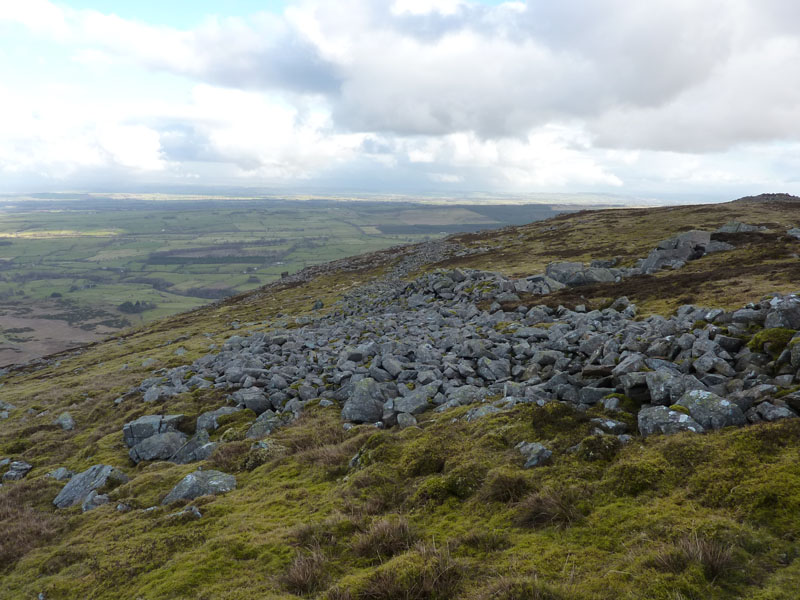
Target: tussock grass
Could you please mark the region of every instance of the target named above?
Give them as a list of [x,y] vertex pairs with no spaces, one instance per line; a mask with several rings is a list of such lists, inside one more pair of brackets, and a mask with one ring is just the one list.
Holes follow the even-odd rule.
[[405,518],[401,516],[390,518],[384,518],[373,522],[366,531],[358,535],[353,544],[355,554],[362,557],[380,560],[391,557],[409,549],[419,538],[418,534]]

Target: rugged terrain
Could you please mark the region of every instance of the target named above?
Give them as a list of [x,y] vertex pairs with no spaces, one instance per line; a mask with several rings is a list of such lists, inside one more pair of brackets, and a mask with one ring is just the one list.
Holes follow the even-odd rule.
[[110,340],[13,368],[0,381],[0,458],[4,474],[0,497],[0,598],[291,598],[368,599],[439,598],[576,599],[649,598],[794,598],[800,578],[800,466],[800,378],[800,285],[800,198],[775,194],[718,205],[581,212],[519,227],[462,235],[319,265],[255,291],[120,334]]

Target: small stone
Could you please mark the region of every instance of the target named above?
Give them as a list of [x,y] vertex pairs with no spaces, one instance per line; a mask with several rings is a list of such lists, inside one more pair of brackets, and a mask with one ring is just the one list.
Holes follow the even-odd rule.
[[399,428],[403,429],[417,425],[417,419],[411,414],[402,412],[397,415],[397,421]]
[[62,412],[59,416],[54,422],[54,424],[60,426],[64,430],[68,431],[73,430],[75,426],[75,422],[69,412]]

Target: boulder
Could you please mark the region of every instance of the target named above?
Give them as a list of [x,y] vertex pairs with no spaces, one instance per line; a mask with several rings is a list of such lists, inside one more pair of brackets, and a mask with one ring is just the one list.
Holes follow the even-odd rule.
[[272,407],[270,400],[260,388],[252,387],[253,388],[242,389],[235,392],[232,395],[233,400],[241,407],[250,409],[257,415],[261,414]]
[[215,410],[203,413],[197,418],[196,431],[204,430],[215,431],[219,426],[217,419],[222,416],[236,413],[242,410],[240,407],[224,406]]
[[73,430],[75,426],[75,422],[69,412],[62,412],[59,416],[54,422],[55,425],[57,425],[66,431]]
[[104,494],[98,494],[96,490],[92,490],[86,497],[81,504],[81,508],[82,512],[86,512],[103,505],[109,503],[110,500],[108,495]]
[[374,423],[381,419],[383,412],[383,404],[384,400],[383,395],[377,382],[371,378],[365,378],[356,383],[353,387],[352,393],[345,403],[342,412],[342,419],[348,421],[359,423]]
[[545,446],[537,442],[526,442],[522,441],[514,447],[524,456],[525,460],[524,468],[530,468],[543,465],[552,457],[552,451],[548,450]]
[[560,283],[565,284],[577,273],[583,272],[584,268],[583,263],[577,262],[555,262],[547,265],[545,274],[548,277]]
[[262,413],[250,427],[246,433],[246,439],[260,439],[269,435],[277,429],[287,424],[291,419],[291,415],[280,415],[271,410],[267,410],[266,412]]
[[128,478],[124,473],[109,465],[98,464],[91,467],[85,471],[73,476],[56,497],[52,503],[58,508],[66,508],[83,502],[92,491],[98,490],[127,482]]
[[218,445],[210,440],[208,432],[204,429],[199,429],[195,436],[180,448],[169,460],[178,464],[185,464],[205,460],[209,458]]
[[755,412],[763,421],[772,422],[789,418],[797,418],[797,414],[787,407],[782,406],[778,406],[768,402],[763,402],[755,408]]
[[73,472],[64,467],[60,467],[50,472],[49,471],[48,476],[58,481],[62,481],[69,480],[74,474]]
[[438,392],[440,385],[439,381],[423,386],[419,387],[412,391],[407,396],[394,399],[394,410],[400,413],[406,413],[414,415],[419,414],[433,407],[432,401],[434,397]]
[[486,381],[495,381],[510,378],[511,365],[508,359],[491,359],[483,357],[478,360],[477,367],[478,374]]
[[403,429],[417,425],[417,421],[415,417],[411,414],[407,413],[399,413],[396,418],[398,426]]
[[32,468],[32,465],[24,461],[12,461],[7,472],[3,474],[2,481],[20,480],[24,478]]
[[661,405],[669,405],[673,404],[685,394],[688,390],[705,390],[706,386],[700,382],[697,378],[691,375],[685,375],[671,369],[662,366],[655,371],[647,372],[645,377],[647,386],[649,390],[652,404]]
[[142,461],[165,460],[169,460],[183,447],[187,440],[187,436],[181,432],[173,431],[169,431],[165,433],[159,433],[146,438],[130,449],[129,454],[132,461],[137,464]]
[[735,403],[707,391],[697,390],[692,390],[687,392],[675,403],[689,410],[690,416],[705,429],[719,429],[729,426],[741,426],[747,423],[744,413]]
[[123,426],[123,434],[124,440],[128,447],[132,448],[146,439],[157,434],[176,431],[178,426],[185,416],[179,414],[177,415],[147,415],[128,423]]
[[183,478],[167,495],[161,503],[166,505],[176,501],[184,499],[191,500],[204,495],[216,495],[230,492],[236,488],[236,481],[235,476],[214,470],[204,470],[192,473]]
[[644,405],[640,410],[638,414],[638,427],[643,438],[656,433],[669,434],[673,434],[685,431],[690,431],[696,433],[704,433],[704,428],[691,417],[683,412],[672,410],[665,406]]

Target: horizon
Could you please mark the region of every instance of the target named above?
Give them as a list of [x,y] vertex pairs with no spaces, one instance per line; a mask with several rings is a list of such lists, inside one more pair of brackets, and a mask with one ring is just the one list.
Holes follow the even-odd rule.
[[333,7],[318,0],[210,2],[125,3],[108,0],[32,0],[0,6],[0,107],[0,193],[21,195],[62,191],[203,194],[207,190],[255,190],[266,195],[450,197],[465,201],[475,197],[529,199],[539,195],[616,196],[627,202],[719,202],[770,191],[799,194],[800,90],[800,7],[748,0],[685,5],[659,1],[637,10],[621,0],[599,4],[457,0],[348,0]]

